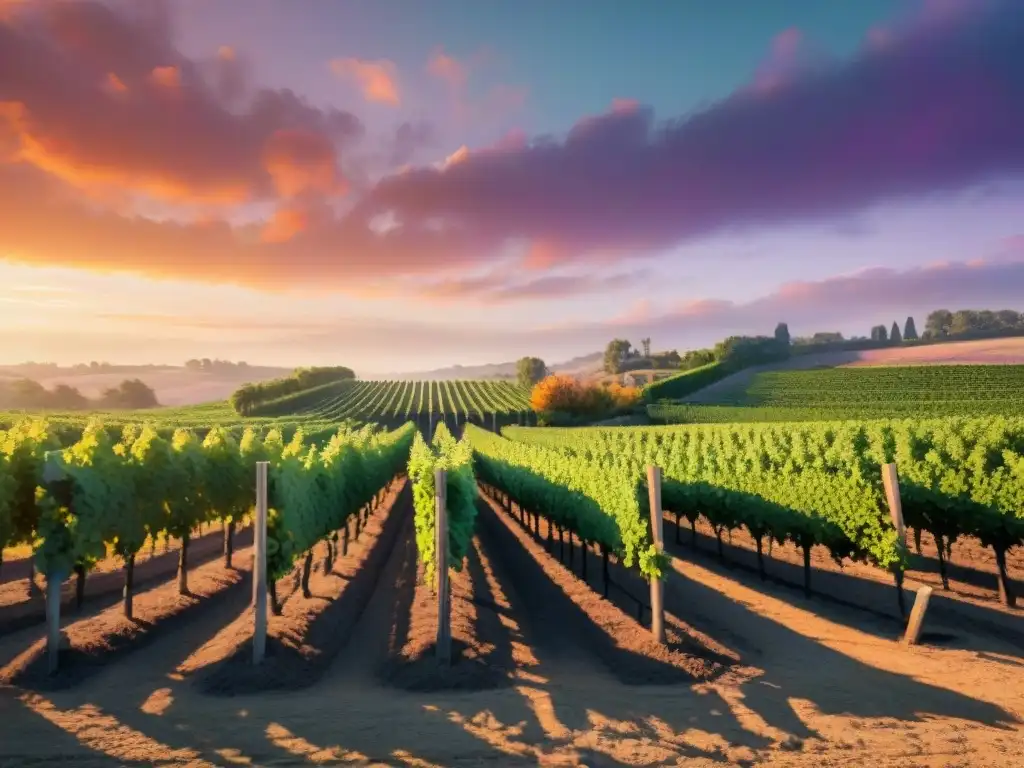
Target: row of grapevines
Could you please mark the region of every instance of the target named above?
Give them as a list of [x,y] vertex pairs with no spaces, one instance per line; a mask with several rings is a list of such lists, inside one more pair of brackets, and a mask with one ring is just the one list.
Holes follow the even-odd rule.
[[597,544],[608,551],[616,553],[627,567],[637,565],[647,577],[661,577],[664,563],[651,542],[647,519],[646,492],[639,477],[608,460],[584,460],[540,446],[509,440],[468,424],[463,434],[473,447],[478,475],[483,482],[507,494],[520,505],[547,518],[550,522],[574,533],[584,542]]
[[[78,572],[80,587],[88,570],[112,548],[125,561],[125,611],[130,617],[134,560],[146,539],[162,535],[180,538],[179,590],[187,594],[187,558],[190,533],[204,523],[218,519],[231,526],[249,512],[255,503],[255,463],[263,459],[273,462],[269,544],[271,577],[277,575],[297,543],[312,546],[320,538],[310,538],[338,516],[334,503],[341,501],[342,520],[399,471],[411,441],[412,424],[390,435],[377,435],[369,428],[358,431],[343,428],[321,452],[315,445],[306,448],[300,430],[286,446],[279,432],[272,430],[264,439],[249,428],[238,442],[225,428],[213,427],[201,442],[191,430],[179,429],[168,441],[151,426],[128,425],[117,442],[99,422],[88,425],[79,441],[62,451],[45,421],[27,421],[0,435],[0,547],[33,541],[36,566],[51,579],[63,580],[72,570]],[[320,495],[315,517],[322,522],[312,521],[306,500],[290,492],[299,487],[306,496],[332,482],[335,496]],[[343,466],[334,464],[346,446],[356,457]],[[291,457],[303,458],[300,472]]]
[[474,475],[472,449],[466,441],[456,441],[443,421],[437,425],[432,442],[428,444],[417,431],[409,456],[408,475],[413,484],[416,538],[419,556],[424,568],[424,578],[432,583],[436,569],[436,536],[435,469],[443,469],[447,471],[446,503],[448,538],[447,566],[460,572],[470,546],[476,517],[477,486]]
[[[1013,602],[1005,569],[1006,550],[1023,542],[1024,524],[1024,419],[999,417],[893,421],[742,425],[570,430],[506,430],[512,438],[554,447],[585,459],[613,455],[659,464],[673,481],[750,491],[750,484],[763,484],[756,476],[777,477],[784,483],[806,483],[802,478],[824,476],[831,485],[807,498],[807,507],[836,520],[880,566],[889,562],[891,527],[882,489],[881,464],[897,463],[904,519],[909,527],[930,532],[939,544],[940,569],[945,572],[944,549],[960,535],[973,535],[995,551],[1004,601]],[[870,501],[865,509],[836,510],[835,493],[847,482],[866,487],[862,495]],[[673,500],[679,511],[698,513],[684,500]]]
[[[268,586],[291,570],[297,558],[305,553],[302,580],[303,591],[307,593],[312,560],[312,548],[322,540],[336,541],[337,533],[358,512],[372,502],[397,473],[408,456],[415,429],[411,423],[392,433],[378,433],[371,426],[356,430],[341,430],[322,448],[304,443],[299,435],[286,446],[267,446],[263,458],[271,462],[268,525]],[[277,608],[276,594],[271,590],[271,607]]]
[[583,461],[604,460],[639,478],[650,463],[662,467],[662,496],[664,507],[686,517],[692,525],[703,515],[720,538],[724,531],[745,527],[760,547],[766,537],[781,543],[789,540],[803,549],[806,557],[814,544],[827,547],[835,559],[865,559],[885,568],[904,568],[905,554],[886,511],[882,489],[856,473],[836,474],[810,464],[799,467],[766,459],[761,443],[743,439],[738,429],[700,429],[689,432],[659,429],[579,429],[562,431],[510,428],[505,431],[513,440],[536,441]]

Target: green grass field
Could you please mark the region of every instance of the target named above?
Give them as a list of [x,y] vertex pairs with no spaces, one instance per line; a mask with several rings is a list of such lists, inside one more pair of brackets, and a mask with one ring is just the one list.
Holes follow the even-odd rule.
[[1024,365],[929,365],[924,366],[859,367],[763,372],[746,379],[740,378],[735,386],[721,387],[702,397],[700,403],[654,404],[647,409],[651,419],[660,423],[711,423],[830,420],[862,420],[883,418],[937,417],[959,415],[1024,415]]

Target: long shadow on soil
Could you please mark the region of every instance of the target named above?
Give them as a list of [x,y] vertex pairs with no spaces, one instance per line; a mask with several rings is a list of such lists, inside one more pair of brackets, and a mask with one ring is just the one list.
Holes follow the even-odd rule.
[[388,656],[397,656],[408,640],[410,629],[411,608],[415,593],[417,573],[417,553],[413,523],[411,519],[396,546],[396,551],[393,557],[397,558],[394,575],[395,590],[390,612],[391,616],[390,633],[387,639]]
[[[846,573],[816,569],[811,574],[811,587],[816,610],[835,622],[882,637],[895,638],[902,635],[906,620],[900,617],[895,584],[887,584]],[[1024,626],[1018,617],[982,606],[953,599],[936,590],[932,594],[928,614],[951,626],[969,626],[974,630],[981,629],[985,634],[972,630],[971,644],[986,650],[1003,650],[1002,642],[1024,650]],[[718,559],[716,538],[685,528],[680,531],[672,515],[664,515],[666,551],[682,559],[694,559],[706,567],[737,569],[747,574],[758,575],[756,551],[723,542],[724,563]],[[776,596],[796,605],[807,605],[803,590],[803,570],[801,565],[770,557],[765,551],[764,562],[768,581],[788,588],[777,592]],[[904,586],[904,595],[908,616],[916,594]],[[1001,644],[986,647],[986,634]],[[944,645],[955,645],[957,640],[953,636]]]
[[[0,765],[27,768],[38,766],[42,768],[55,764],[52,754],[60,754],[69,764],[96,765],[104,764],[142,768],[151,768],[153,760],[114,758],[102,751],[92,748],[67,730],[32,712],[18,700],[14,690],[0,688],[0,720],[5,738],[0,739]],[[31,752],[18,752],[16,745],[27,743],[46,745],[50,754],[40,757]],[[5,737],[9,734],[17,734],[17,739]]]
[[[930,715],[965,719],[998,727],[1008,727],[1019,719],[998,706],[866,665],[757,613],[718,592],[673,572],[665,588],[666,611],[684,618],[692,626],[713,638],[729,636],[739,641],[737,650],[743,663],[764,669],[764,675],[743,685],[744,704],[758,713],[768,724],[802,739],[813,735],[792,709],[790,699],[809,699],[822,713],[870,717],[888,717],[910,722],[925,720]],[[515,580],[532,625],[538,618],[544,627],[557,623],[557,612],[529,597],[539,594],[541,585],[536,585],[517,570]],[[726,702],[708,703],[708,707],[725,712],[730,710]],[[746,744],[755,748],[762,739],[748,733]],[[558,685],[550,686],[557,706]],[[484,515],[482,530],[490,528]],[[519,546],[515,553],[529,555]],[[513,551],[502,545],[501,554]],[[704,729],[716,732],[712,723]],[[815,674],[806,674],[808,668],[815,670]],[[547,636],[541,631],[541,642]]]
[[[534,765],[535,761],[510,755],[488,746],[459,725],[438,714],[426,711],[420,698],[409,696],[386,699],[388,710],[368,718],[376,727],[368,732],[364,725],[347,729],[345,713],[309,710],[299,719],[275,707],[274,719],[256,717],[242,700],[236,708],[225,703],[224,715],[231,723],[226,730],[212,723],[174,724],[162,717],[152,717],[141,713],[137,701],[127,706],[114,695],[108,701],[96,700],[96,705],[123,718],[124,723],[173,748],[198,749],[204,758],[216,764],[223,764],[225,750],[248,745],[242,752],[256,764],[302,761],[314,752],[328,750],[339,744],[364,754],[372,760],[393,763],[396,750],[417,757],[420,753],[416,732],[387,729],[388,717],[395,714],[394,707],[412,709],[414,718],[420,722],[416,729],[430,732],[429,739],[445,744],[449,751],[460,745],[456,751],[468,756],[462,764]],[[389,644],[401,650],[408,633],[409,609],[415,584],[417,556],[411,514],[401,515],[396,507],[391,515],[404,518],[388,562],[381,568],[373,568],[378,588],[371,599],[380,599],[392,592],[393,599],[387,608],[389,639],[382,636],[378,655],[384,655]],[[361,663],[374,654],[374,649],[353,648]],[[363,700],[359,708],[382,706]]]
[[[173,614],[162,618],[156,623],[137,618],[131,623],[144,630],[139,634],[109,634],[104,645],[86,649],[74,647],[60,651],[59,671],[52,675],[47,674],[45,649],[11,679],[11,683],[29,690],[50,692],[69,689],[82,684],[106,668],[158,642],[162,642],[183,633],[186,638],[191,635],[196,624],[211,616],[218,616],[229,611],[233,617],[245,609],[251,589],[251,571],[246,571],[238,581],[206,597],[190,597],[190,604]],[[206,641],[202,638],[196,638],[197,645],[190,647],[185,657]]]
[[[485,500],[479,504],[478,529],[482,540],[496,567],[500,566],[504,572],[514,574],[507,582],[514,584],[523,601],[531,603],[530,613],[544,617],[547,629],[534,641],[544,645],[549,638],[555,640],[549,646],[557,650],[565,650],[567,646],[573,648],[586,647],[606,668],[609,673],[625,685],[666,685],[694,683],[695,679],[683,669],[620,646],[551,580],[534,558],[513,535],[508,526],[517,524],[510,516],[504,514],[504,520],[498,519],[498,514]],[[524,584],[530,585],[524,597]]]
[[[75,620],[93,615],[120,602],[124,581],[123,570],[92,574],[86,579],[84,604],[80,611],[75,608],[75,581],[73,576],[62,585],[62,616]],[[174,549],[147,559],[136,566],[133,579],[135,595],[141,595],[160,586],[177,571],[178,551]],[[45,622],[45,600],[40,595],[0,608],[0,635],[16,632]],[[222,556],[222,533],[212,532],[192,541],[189,551],[189,568],[199,567]],[[234,543],[236,552],[252,545],[252,526],[235,532]]]
[[[591,729],[592,712],[610,720],[628,722],[636,731],[637,738],[662,739],[664,734],[653,722],[663,723],[678,733],[694,728],[712,733],[729,731],[728,741],[753,748],[767,746],[766,739],[743,729],[719,694],[711,689],[695,696],[689,687],[697,681],[684,670],[617,645],[615,641],[561,590],[533,556],[515,537],[508,526],[518,524],[508,516],[499,520],[499,514],[484,499],[478,507],[477,530],[498,582],[506,589],[511,611],[538,660],[538,682],[523,683],[549,696],[560,723],[571,732]],[[526,720],[531,726],[523,733],[538,742],[551,741],[532,720],[534,713],[519,700],[510,712],[494,711],[500,720],[510,724]],[[725,760],[724,756],[676,743],[685,756]],[[634,697],[606,681],[606,675],[624,685],[645,690]],[[615,761],[601,754],[594,764],[619,765]]]
[[743,685],[744,704],[759,714],[768,724],[799,737],[813,736],[792,709],[791,700],[808,700],[823,714],[875,718],[892,718],[907,722],[920,722],[931,716],[963,719],[1003,728],[1019,721],[1016,716],[995,705],[864,664],[758,613],[673,569],[666,585],[665,599],[666,609],[686,618],[691,625],[713,636],[731,634],[745,662],[764,670],[764,675]]
[[[947,560],[945,565],[948,576],[951,581],[958,582],[980,588],[991,590],[993,595],[997,595],[998,583],[996,574],[982,570],[954,561]],[[936,576],[940,576],[940,569],[938,557],[924,552],[918,554],[911,548],[910,559],[910,572],[916,572],[925,573]],[[1024,581],[1015,575],[1012,566],[1008,565],[1010,572],[1010,582],[1015,594],[1020,597],[1024,597]],[[954,544],[954,556],[956,552]]]
[[[512,641],[514,637],[521,640],[522,636],[520,632],[513,635],[511,629],[500,620],[506,610],[497,604],[497,597],[489,584],[479,550],[474,545],[469,552],[466,565],[472,587],[473,601],[477,609],[477,637],[494,647],[487,655],[487,662],[496,669],[501,670],[507,675],[512,675],[516,667]],[[478,536],[474,542],[483,549]]]
[[349,640],[357,622],[372,596],[378,579],[411,512],[411,484],[406,483],[396,498],[383,523],[382,529],[367,558],[349,577],[348,583],[338,598],[312,620],[300,647],[285,644],[278,638],[268,635],[264,662],[258,668],[252,664],[252,646],[243,641],[229,657],[196,674],[195,686],[206,694],[227,696],[278,690],[295,690],[307,687],[316,682]]
[[[424,585],[418,583],[417,553],[412,529],[407,539],[398,545],[400,562],[395,574],[388,574],[389,582],[394,584],[387,657],[376,668],[377,677],[382,683],[410,691],[427,692],[445,690],[485,690],[510,685],[515,668],[511,638],[499,615],[504,612],[496,603],[476,547],[479,541],[475,537],[464,562],[464,572],[453,575],[452,604],[453,636],[451,662],[441,667],[436,660],[435,627],[436,599]],[[415,623],[426,634],[416,638],[409,656],[410,626]],[[458,622],[466,622],[467,603],[472,604],[472,628]],[[473,639],[468,646],[461,637],[467,629]],[[419,611],[416,622],[412,618]]]

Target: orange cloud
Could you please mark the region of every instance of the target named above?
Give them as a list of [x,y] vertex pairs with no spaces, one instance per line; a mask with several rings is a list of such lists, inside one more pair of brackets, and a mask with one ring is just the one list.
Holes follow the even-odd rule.
[[114,93],[125,93],[128,89],[122,80],[114,73],[108,73],[106,80],[106,85],[109,90]]
[[246,63],[231,46],[222,46],[210,60],[193,61],[182,55],[174,45],[171,22],[151,4],[110,5],[86,0],[73,3],[39,3],[0,25],[0,46],[4,59],[0,101],[0,160],[45,172],[97,203],[127,211],[153,211],[154,205],[235,205],[248,202],[278,202],[278,198],[309,190],[336,192],[345,187],[341,155],[362,137],[362,123],[351,113],[314,107],[292,91],[249,87]]
[[531,271],[548,270],[563,260],[566,254],[556,243],[544,240],[532,240],[521,265],[526,269]]
[[368,101],[398,106],[400,101],[396,67],[393,62],[386,60],[368,61],[351,58],[335,59],[330,62],[330,68],[337,76],[352,78],[357,82],[364,96]]
[[284,198],[292,198],[309,191],[332,195],[343,193],[347,187],[337,170],[337,160],[334,146],[326,137],[312,132],[297,130],[279,130],[269,137],[263,151],[264,166],[272,178],[279,195]]
[[6,128],[13,141],[15,160],[32,165],[80,189],[93,190],[97,187],[113,187],[140,191],[164,200],[230,203],[242,202],[249,197],[249,185],[242,180],[211,177],[198,184],[188,182],[163,168],[118,162],[118,147],[113,136],[105,138],[102,142],[91,142],[90,137],[74,134],[74,125],[55,126],[50,134],[35,120],[22,102],[0,103],[0,129]]
[[308,216],[304,211],[294,208],[285,208],[277,210],[261,232],[262,242],[273,243],[287,242],[307,229],[309,221]]
[[181,71],[175,66],[161,66],[153,68],[150,76],[153,83],[159,86],[170,89],[178,89],[181,85]]

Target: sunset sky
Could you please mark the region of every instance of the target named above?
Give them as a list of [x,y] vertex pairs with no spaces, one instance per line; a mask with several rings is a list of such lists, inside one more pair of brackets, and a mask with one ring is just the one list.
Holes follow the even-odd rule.
[[190,357],[218,357],[269,365],[346,364],[363,375],[510,360],[529,353],[553,362],[599,350],[613,337],[652,337],[654,349],[702,347],[732,333],[771,333],[780,320],[796,335],[822,330],[866,335],[871,326],[942,308],[1024,308],[1024,3],[1019,0],[668,2],[500,0],[127,0],[123,2],[0,0],[0,361],[181,362]]

